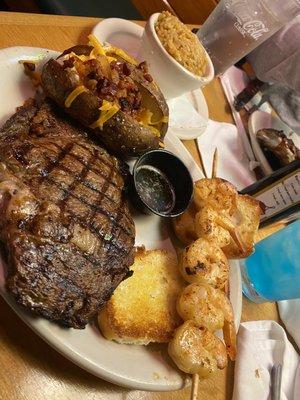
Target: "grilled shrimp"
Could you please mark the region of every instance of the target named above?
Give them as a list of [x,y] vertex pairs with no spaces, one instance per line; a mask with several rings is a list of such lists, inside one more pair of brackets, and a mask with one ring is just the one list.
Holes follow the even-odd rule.
[[205,239],[201,238],[193,242],[190,246],[186,247],[180,257],[179,264],[179,268],[183,277],[187,282],[194,283],[206,283],[216,288],[223,289],[227,283],[229,274],[229,266],[227,258],[221,249],[217,246]]
[[223,247],[228,245],[231,241],[231,236],[228,230],[224,226],[223,219],[229,219],[225,216],[208,206],[205,206],[196,214],[194,223],[195,229],[196,234],[198,238],[204,238],[212,242],[222,248]]
[[231,304],[225,293],[206,284],[198,283],[193,283],[184,288],[177,301],[177,309],[178,313],[184,321],[191,320],[197,325],[205,328],[214,333],[217,329],[222,329],[228,354],[231,360],[234,360],[236,356],[236,334],[235,330],[233,312]]
[[177,217],[173,220],[173,228],[175,233],[177,237],[184,245],[188,245],[192,243],[193,241],[197,239],[197,236],[195,230],[195,222],[194,224],[196,211],[194,204],[192,203],[189,207],[184,213]]
[[236,209],[237,198],[238,194],[234,186],[230,183],[220,178],[214,178],[210,179],[206,178],[200,180],[195,183],[194,194],[194,201],[197,208],[199,210],[203,207],[208,205],[209,206],[216,211],[221,210],[226,211],[231,216]]
[[192,321],[186,321],[175,331],[173,339],[169,342],[168,350],[171,357],[180,370],[190,374],[199,374],[199,377],[205,378],[215,373],[219,369],[224,369],[227,364],[227,358],[226,349],[222,341],[205,328],[200,328]]

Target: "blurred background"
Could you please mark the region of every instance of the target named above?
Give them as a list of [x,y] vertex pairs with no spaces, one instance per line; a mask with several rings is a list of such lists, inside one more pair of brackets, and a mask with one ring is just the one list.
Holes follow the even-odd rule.
[[0,0],[0,10],[7,11],[70,15],[100,17],[117,17],[129,19],[148,19],[150,15],[156,12],[164,10],[168,10],[176,14],[183,22],[193,24],[202,24],[207,18],[217,4],[218,0],[123,0],[116,0],[112,1],[102,0],[12,0]]

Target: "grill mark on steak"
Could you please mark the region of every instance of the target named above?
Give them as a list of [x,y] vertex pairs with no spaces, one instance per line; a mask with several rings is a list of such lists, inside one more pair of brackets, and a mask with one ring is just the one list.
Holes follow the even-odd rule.
[[[65,155],[67,155],[73,158],[79,162],[84,166],[86,166],[88,165],[83,159],[72,153],[69,153]],[[107,175],[103,174],[104,173],[100,170],[92,166],[90,166],[89,169],[91,171],[95,173],[95,174],[99,174],[102,177],[106,179],[107,179]],[[59,163],[59,167],[66,170],[68,172],[70,172],[71,171],[64,166],[60,164]],[[117,186],[114,182],[109,182],[109,184],[117,188],[118,188],[118,184]],[[56,144],[54,142],[53,144],[60,150],[62,150],[62,148]],[[110,165],[108,164],[104,164],[108,166]],[[49,160],[51,160],[50,157]]]
[[0,181],[8,185],[7,190],[0,191],[1,219],[0,238],[9,253],[9,265],[6,286],[20,304],[45,317],[70,327],[83,328],[88,321],[109,298],[118,284],[127,276],[129,267],[133,261],[134,226],[123,191],[124,181],[122,166],[116,158],[111,156],[103,149],[88,141],[85,132],[61,117],[50,103],[45,102],[39,106],[28,104],[21,108],[5,125],[0,131]]
[[[103,195],[103,197],[107,199],[112,202],[112,203],[117,204],[115,200],[109,196],[107,194],[100,191],[95,187],[93,185],[90,181],[86,180],[81,182],[86,188],[90,189],[95,192]],[[59,167],[62,170],[70,174],[72,173],[72,171],[64,165],[60,164]],[[108,184],[113,185],[112,181]],[[128,218],[126,214],[125,216],[127,218]],[[105,178],[108,178],[106,175]],[[90,170],[92,170],[91,168]],[[116,186],[115,184],[114,186]]]
[[[58,183],[51,178],[47,176],[46,179],[54,185],[63,191],[67,193],[68,197],[72,197],[79,201],[83,204],[93,209],[94,211],[93,218],[97,212],[100,213],[114,221],[114,225],[124,231],[125,233],[130,234],[130,233],[131,232],[121,225],[119,225],[117,220],[118,214],[117,215],[118,210],[116,213],[116,217],[102,209],[99,205],[90,203],[83,198],[71,192],[67,189],[63,187]],[[125,214],[126,218],[129,216]],[[68,210],[68,213],[70,213],[70,210]],[[85,221],[83,218],[81,221]],[[101,199],[103,198],[102,196]]]
[[[109,163],[103,158],[102,158],[100,153],[98,151],[98,155],[102,162],[104,164],[111,169],[112,169],[116,172],[119,172],[113,164]],[[69,153],[69,155],[76,159],[83,164],[86,165],[86,162],[79,157],[72,153]],[[91,155],[91,150],[79,143],[77,143],[77,146],[80,147],[86,151]],[[98,169],[94,170],[92,169],[94,172],[102,174],[103,173],[99,170]],[[61,150],[61,147],[55,143],[54,144],[57,148]]]
[[[116,224],[112,226],[110,236],[110,240],[108,244],[107,255],[109,251],[110,250],[112,245],[114,245],[113,241],[112,243],[112,238],[114,237],[115,229],[116,231],[116,226],[120,219],[122,215],[122,207],[124,202],[124,198],[123,197],[123,201],[120,205],[117,212],[116,220]],[[108,259],[107,261],[109,261]]]
[[48,176],[51,172],[59,163],[71,150],[73,146],[73,143],[70,142],[66,144],[67,145],[63,148],[61,148],[60,153],[59,152],[56,159],[49,159],[48,163],[45,167],[41,172],[41,177],[40,182],[44,179],[42,178],[47,178]]
[[94,161],[97,159],[98,151],[94,149],[94,153],[90,156],[90,158],[89,162],[85,165],[83,167],[79,175],[75,175],[74,178],[73,182],[71,183],[67,189],[64,189],[65,196],[60,200],[59,204],[62,208],[62,210],[64,210],[66,203],[66,201],[76,187],[78,185],[84,181],[89,171],[89,165],[93,165]]
[[[107,180],[104,184],[102,188],[102,191],[98,191],[98,197],[95,203],[94,208],[88,218],[89,224],[93,219],[98,210],[103,213],[103,209],[101,208],[101,204],[107,190],[109,186],[109,179],[111,179],[114,173],[114,172],[111,168],[110,174]],[[115,220],[116,225],[118,222],[117,217]],[[125,229],[122,226],[118,225],[121,229]],[[110,218],[112,217],[109,215],[105,215],[107,216]],[[127,233],[129,232],[124,231]]]

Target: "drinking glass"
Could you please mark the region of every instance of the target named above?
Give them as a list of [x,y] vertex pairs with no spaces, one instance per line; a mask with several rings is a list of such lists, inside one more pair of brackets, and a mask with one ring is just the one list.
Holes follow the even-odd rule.
[[286,23],[292,20],[296,15],[300,13],[300,0],[221,0],[200,29],[197,34],[202,43],[208,52],[213,63],[216,75],[221,73],[231,66],[254,49],[282,27]]
[[242,284],[243,293],[251,300],[257,303],[269,301],[276,301],[300,298],[300,219],[256,244],[254,253],[249,257],[241,262]]

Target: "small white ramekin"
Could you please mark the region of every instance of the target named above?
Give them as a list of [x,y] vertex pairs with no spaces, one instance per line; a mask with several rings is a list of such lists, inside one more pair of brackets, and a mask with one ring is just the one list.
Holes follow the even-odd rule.
[[189,71],[180,64],[166,51],[156,33],[155,28],[155,24],[160,13],[154,13],[149,19],[146,24],[144,32],[141,41],[141,47],[139,51],[138,58],[141,60],[146,60],[149,65],[149,71],[167,99],[177,97],[183,94],[202,87],[208,84],[214,77],[214,68],[211,59],[205,50],[207,64],[204,76],[198,76]]

